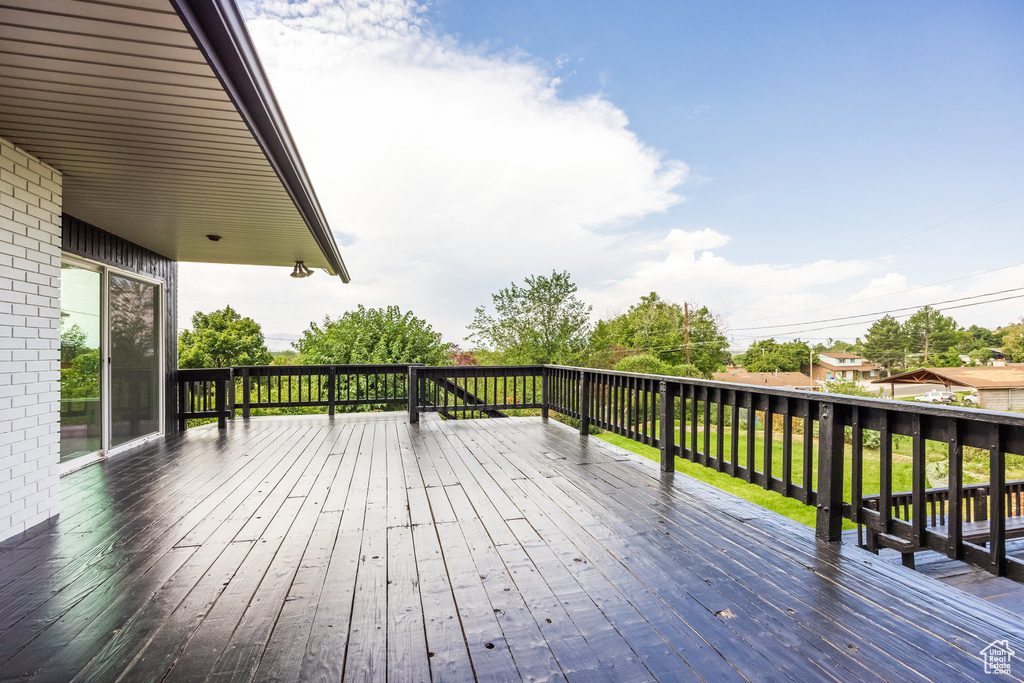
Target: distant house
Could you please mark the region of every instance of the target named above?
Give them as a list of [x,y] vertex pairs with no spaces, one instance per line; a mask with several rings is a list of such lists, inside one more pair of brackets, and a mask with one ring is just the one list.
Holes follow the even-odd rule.
[[802,373],[796,372],[749,372],[740,368],[733,368],[725,372],[713,373],[713,378],[718,381],[730,382],[757,386],[792,389],[811,389],[809,377]]
[[810,378],[818,385],[834,380],[848,380],[861,384],[869,382],[880,377],[881,368],[871,363],[866,359],[856,354],[845,352],[830,352],[818,353],[819,360],[811,367]]
[[890,377],[876,380],[873,384],[933,384],[944,385],[950,392],[956,388],[969,388],[977,390],[980,407],[996,410],[1015,410],[1024,408],[1024,364],[1011,364],[999,366],[936,368],[922,368]]

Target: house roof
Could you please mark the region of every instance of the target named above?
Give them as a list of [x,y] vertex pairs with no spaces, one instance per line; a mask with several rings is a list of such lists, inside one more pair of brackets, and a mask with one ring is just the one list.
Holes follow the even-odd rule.
[[[110,0],[102,3],[79,0],[11,0],[0,15],[0,135],[63,173],[63,211],[175,260],[289,266],[298,260],[349,279],[347,270],[239,12],[232,0]],[[222,236],[218,243],[207,240],[208,233]]]
[[844,371],[851,370],[865,372],[880,369],[880,367],[866,362],[858,365],[839,365],[828,363],[819,358],[816,364],[830,370]]
[[839,359],[863,359],[863,357],[856,354],[851,353],[847,352],[838,352],[826,351],[824,352],[820,352],[818,356],[826,356]]
[[804,374],[797,372],[751,372],[734,370],[725,372],[713,373],[714,380],[762,386],[777,387],[793,387],[810,386],[811,380]]
[[995,388],[1024,388],[1024,365],[1008,365],[1000,367],[962,367],[940,368],[924,368],[877,380],[872,383],[881,384],[886,383],[895,384],[938,384],[969,387],[978,389]]

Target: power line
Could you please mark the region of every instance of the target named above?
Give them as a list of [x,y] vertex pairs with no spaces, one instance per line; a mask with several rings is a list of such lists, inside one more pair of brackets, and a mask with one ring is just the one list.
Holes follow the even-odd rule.
[[780,315],[769,316],[748,320],[749,323],[788,317],[859,304],[865,302],[894,296],[967,279],[1016,267],[1024,266],[1024,261],[1006,266],[978,272],[929,284],[905,289],[899,291],[836,304]]
[[[889,310],[811,321],[764,326],[741,328],[734,328],[738,331],[747,331],[765,329],[776,329],[837,321],[849,320],[857,318],[873,318],[877,316],[895,313],[903,311],[923,308],[921,306],[909,306]],[[999,291],[925,304],[929,306],[939,306],[943,304],[952,303],[1024,290],[1024,286]]]

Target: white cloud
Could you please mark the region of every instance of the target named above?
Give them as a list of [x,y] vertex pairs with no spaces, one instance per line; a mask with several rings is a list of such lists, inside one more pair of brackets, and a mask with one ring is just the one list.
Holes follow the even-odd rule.
[[[532,273],[569,269],[598,315],[627,307],[652,289],[673,300],[700,300],[732,318],[734,327],[752,318],[787,315],[836,300],[834,286],[853,286],[876,271],[875,263],[825,261],[800,265],[738,264],[717,253],[729,247],[730,237],[714,229],[673,229],[656,234],[636,228],[638,219],[663,212],[683,201],[682,186],[689,179],[687,166],[644,143],[629,128],[627,114],[601,94],[566,100],[559,92],[565,58],[549,66],[518,52],[494,53],[435,32],[423,5],[403,0],[303,0],[259,0],[247,8],[248,24],[332,228],[337,232],[354,282],[347,286],[322,274],[299,281],[287,277],[288,269],[182,264],[181,326],[194,311],[230,305],[262,322],[268,334],[297,333],[310,322],[356,307],[396,304],[427,319],[452,340],[462,339],[475,307],[489,302],[489,294]],[[869,282],[863,293],[898,285],[896,273]]]

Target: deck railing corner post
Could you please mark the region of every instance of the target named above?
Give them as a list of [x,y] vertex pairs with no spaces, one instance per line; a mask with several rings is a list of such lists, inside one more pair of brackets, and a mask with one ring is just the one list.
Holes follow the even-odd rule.
[[418,366],[412,364],[408,369],[408,402],[409,420],[410,424],[418,423],[419,419],[418,402],[419,402],[418,391],[418,383],[419,379]]
[[817,509],[816,516],[816,539],[831,543],[841,542],[843,516],[842,512],[844,475],[844,459],[845,439],[843,422],[837,414],[842,408],[837,404],[822,402],[819,408],[819,435]]

